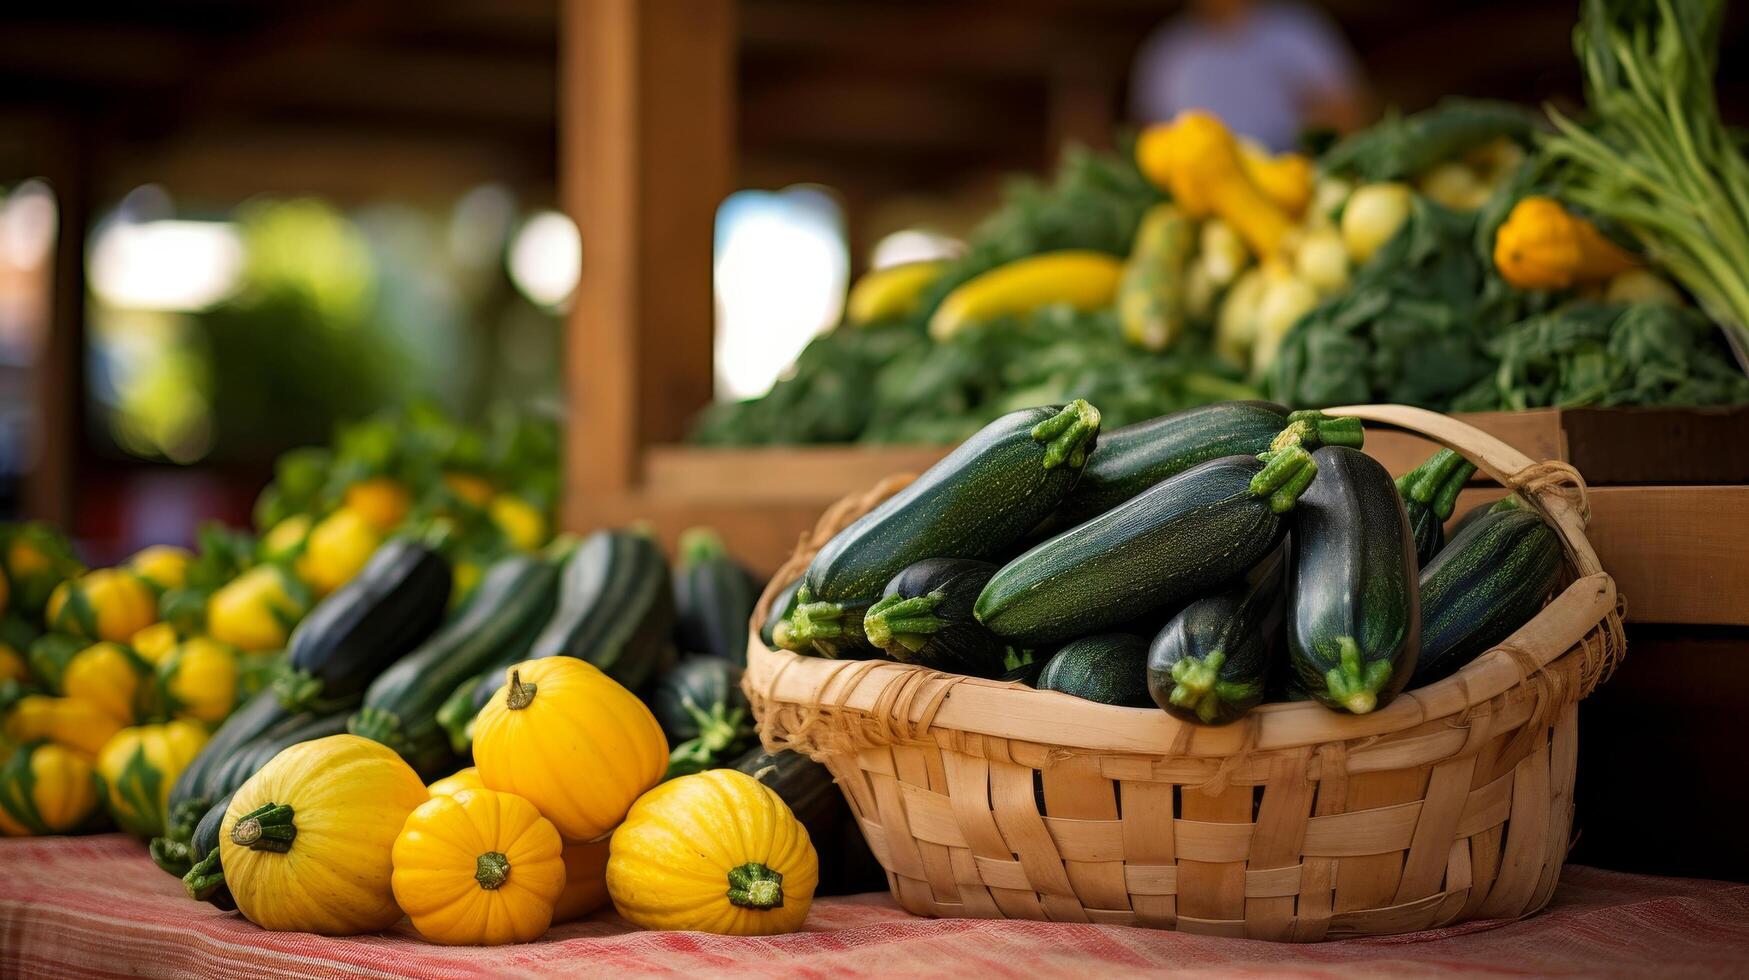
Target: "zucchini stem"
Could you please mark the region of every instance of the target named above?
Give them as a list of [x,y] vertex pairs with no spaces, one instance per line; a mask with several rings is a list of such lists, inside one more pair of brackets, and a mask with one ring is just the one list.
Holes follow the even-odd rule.
[[205,901],[225,883],[224,873],[221,863],[221,849],[215,846],[202,860],[194,864],[182,878],[185,889],[189,897],[197,901]]
[[706,561],[725,557],[727,553],[725,546],[717,532],[708,527],[690,527],[680,535],[678,550],[679,554],[679,563],[683,566],[695,565]]
[[1345,446],[1360,449],[1364,443],[1364,428],[1360,418],[1349,416],[1329,416],[1317,410],[1301,410],[1290,413],[1287,426],[1271,443],[1271,450],[1279,450],[1291,445],[1298,445],[1309,450],[1325,446]]
[[1217,649],[1208,654],[1205,658],[1185,657],[1172,665],[1171,676],[1175,683],[1169,697],[1171,704],[1193,711],[1205,723],[1211,723],[1220,711],[1220,698],[1214,695],[1219,678],[1219,671],[1225,660],[1225,651]]
[[1311,485],[1317,473],[1317,467],[1309,452],[1299,445],[1290,445],[1281,449],[1262,454],[1259,458],[1265,462],[1265,467],[1252,478],[1249,489],[1252,495],[1269,500],[1270,508],[1274,513],[1283,514],[1292,510],[1301,494]]
[[164,837],[156,837],[151,840],[148,847],[149,855],[154,863],[163,870],[180,878],[189,871],[193,863],[191,849],[188,843]]
[[290,850],[297,835],[297,829],[293,821],[294,813],[292,806],[269,802],[246,814],[233,826],[230,837],[233,844],[260,851],[284,853]]
[[323,682],[309,673],[300,669],[287,667],[274,678],[273,687],[277,699],[283,707],[290,711],[304,710],[320,700],[323,689]]
[[1427,506],[1442,522],[1450,517],[1458,495],[1477,468],[1453,450],[1442,449],[1415,469],[1398,478],[1396,482],[1401,497]]
[[1030,434],[1032,439],[1045,445],[1044,468],[1048,470],[1066,463],[1077,470],[1082,467],[1097,438],[1101,422],[1100,412],[1086,400],[1076,399],[1069,403],[1054,416],[1035,425]]
[[1325,677],[1326,689],[1331,700],[1337,705],[1357,715],[1369,713],[1377,706],[1377,694],[1391,678],[1392,666],[1387,660],[1364,664],[1358,643],[1350,636],[1339,637],[1339,665],[1329,670]]
[[930,636],[953,624],[932,614],[946,595],[939,591],[916,597],[885,596],[868,609],[863,622],[864,632],[870,642],[896,656],[921,649],[928,641]]
[[762,911],[783,907],[782,874],[759,862],[750,862],[728,871],[727,878],[729,887],[726,895],[731,903],[739,907]]
[[[795,652],[806,652],[817,641],[856,637],[861,633],[854,620],[847,616],[847,604],[828,601],[799,601],[789,618],[780,623],[774,634],[780,645]],[[798,599],[802,598],[803,593],[798,593]]]

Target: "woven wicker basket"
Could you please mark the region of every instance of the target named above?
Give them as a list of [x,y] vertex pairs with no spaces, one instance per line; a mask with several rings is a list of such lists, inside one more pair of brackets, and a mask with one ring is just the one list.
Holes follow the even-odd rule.
[[[1569,583],[1529,624],[1447,680],[1405,694],[1370,716],[1346,716],[1309,702],[1264,705],[1229,727],[1184,724],[1159,710],[1112,707],[1054,693],[884,661],[833,661],[768,650],[754,637],[745,682],[767,748],[793,748],[827,764],[842,788],[899,904],[916,914],[1146,925],[1227,936],[1300,941],[1400,933],[1472,919],[1524,917],[1547,904],[1567,852],[1573,805],[1578,701],[1605,677],[1624,650],[1618,596],[1585,537],[1584,486],[1570,466],[1534,462],[1490,436],[1442,415],[1400,406],[1365,406],[1330,410],[1413,431],[1462,452],[1488,476],[1521,492],[1557,528],[1567,550]],[[754,622],[760,622],[778,587],[799,575],[819,545],[911,480],[898,476],[830,508],[766,591]]]

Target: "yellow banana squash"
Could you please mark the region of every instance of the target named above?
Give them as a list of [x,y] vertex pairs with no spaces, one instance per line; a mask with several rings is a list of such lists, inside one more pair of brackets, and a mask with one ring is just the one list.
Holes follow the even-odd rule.
[[99,706],[80,699],[39,695],[26,695],[15,702],[5,716],[4,733],[7,738],[20,742],[47,739],[93,759],[102,751],[112,736],[124,727],[119,720]]
[[295,744],[279,753],[236,791],[221,823],[219,841],[222,875],[239,909],[250,921],[266,929],[347,935],[385,930],[402,916],[392,891],[392,849],[409,815],[430,797],[415,773],[396,753],[381,744],[347,733]]
[[554,905],[565,885],[566,875],[558,832],[527,800],[512,794],[480,789],[433,797],[410,813],[392,848],[394,898],[424,939],[448,945],[495,945],[530,941],[545,933],[553,918]]
[[818,879],[817,856],[805,829],[778,795],[756,779],[734,770],[719,769],[673,779],[642,796],[613,835],[606,877],[610,895],[621,916],[645,929],[692,930],[728,935],[768,935],[795,931],[806,917]]
[[846,299],[845,321],[857,326],[908,316],[915,312],[925,290],[939,278],[947,263],[938,259],[904,263],[870,271],[861,276],[851,288]]
[[107,787],[109,812],[121,828],[143,839],[163,836],[169,795],[173,784],[206,743],[208,736],[204,726],[185,720],[175,720],[166,723],[125,728],[116,733],[104,746],[98,757],[97,768]]
[[1022,258],[991,269],[954,288],[932,314],[928,329],[934,340],[946,340],[971,326],[1000,316],[1021,315],[1049,305],[1064,304],[1086,311],[1111,306],[1124,270],[1122,260],[1108,254],[1089,250],[1062,250]]
[[157,597],[145,580],[128,569],[108,568],[95,570],[61,583],[50,596],[46,609],[46,622],[50,629],[92,640],[104,640],[119,643],[126,642],[133,634],[157,621]]
[[570,840],[594,840],[616,827],[638,796],[660,781],[667,768],[668,746],[656,719],[640,699],[589,663],[569,657],[550,657],[523,662],[506,669],[507,685],[482,708],[476,722],[473,749],[478,774],[488,788],[520,795],[532,803]]
[[37,741],[18,747],[0,768],[0,831],[10,836],[35,836],[70,833],[90,823],[99,806],[99,785],[90,759],[77,752],[51,742]]

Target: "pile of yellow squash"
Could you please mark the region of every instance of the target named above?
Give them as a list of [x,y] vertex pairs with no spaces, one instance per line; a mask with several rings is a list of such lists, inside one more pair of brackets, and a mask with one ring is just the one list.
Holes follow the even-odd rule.
[[817,879],[817,858],[805,830],[776,792],[738,771],[714,770],[663,782],[669,747],[653,715],[636,696],[587,662],[556,656],[509,667],[506,688],[480,711],[475,730],[475,765],[425,786],[399,755],[374,741],[338,734],[283,750],[234,794],[219,829],[219,857],[224,880],[244,917],[264,928],[344,935],[384,930],[406,915],[422,938],[441,944],[493,945],[534,940],[554,924],[588,914],[611,900],[623,917],[640,926],[754,936],[795,930],[808,913]]

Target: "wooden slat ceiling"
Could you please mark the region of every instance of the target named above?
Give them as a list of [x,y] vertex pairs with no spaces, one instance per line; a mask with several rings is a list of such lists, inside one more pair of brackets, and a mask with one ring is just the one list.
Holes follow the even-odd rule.
[[[0,14],[0,179],[49,131],[100,155],[107,184],[159,179],[194,184],[218,197],[254,189],[311,189],[346,195],[434,192],[493,176],[519,183],[550,184],[555,153],[556,0],[432,0],[420,4],[365,0],[134,0],[64,0]],[[1117,115],[1130,59],[1145,33],[1181,4],[1148,0],[744,0],[740,10],[740,156],[744,181],[757,184],[809,179],[846,184],[864,194],[949,188],[966,175],[1044,167],[1060,128],[1062,95]],[[1577,94],[1571,47],[1572,0],[1486,0],[1441,5],[1379,0],[1330,0],[1326,4],[1358,49],[1378,90],[1393,104],[1419,108],[1447,91],[1535,100]],[[1745,69],[1727,55],[1727,94],[1739,94]]]

